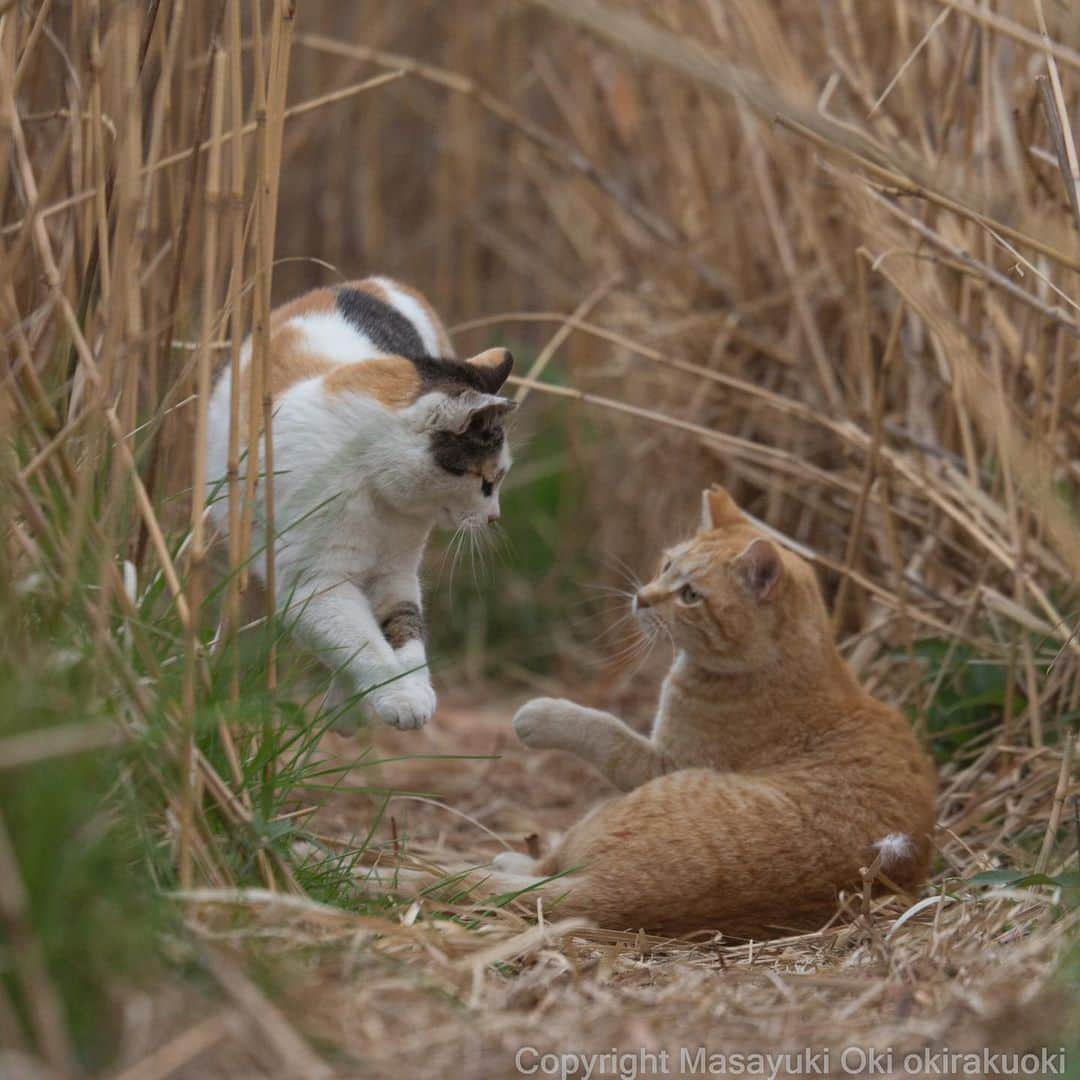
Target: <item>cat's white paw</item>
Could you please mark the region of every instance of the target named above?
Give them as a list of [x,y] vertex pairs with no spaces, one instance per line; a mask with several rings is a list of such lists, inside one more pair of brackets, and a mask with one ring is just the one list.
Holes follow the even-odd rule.
[[534,876],[536,872],[536,860],[523,853],[512,851],[506,851],[496,854],[492,860],[492,867],[500,872],[516,875]]
[[531,748],[553,748],[561,745],[559,734],[562,717],[570,703],[561,699],[545,698],[536,698],[519,708],[512,721],[515,732],[522,743]]
[[400,730],[410,730],[422,728],[431,718],[436,708],[436,695],[426,676],[421,677],[409,676],[390,683],[373,692],[368,699],[372,708],[383,722]]

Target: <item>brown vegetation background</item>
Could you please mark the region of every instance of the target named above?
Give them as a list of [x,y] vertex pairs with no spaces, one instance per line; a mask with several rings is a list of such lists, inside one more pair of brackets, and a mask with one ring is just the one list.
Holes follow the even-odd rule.
[[[428,290],[466,350],[500,339],[519,349],[519,375],[540,349],[551,380],[615,400],[619,407],[564,404],[568,416],[599,425],[604,437],[574,451],[588,489],[581,528],[565,532],[567,544],[593,543],[636,567],[684,522],[703,483],[720,478],[762,518],[818,555],[833,584],[844,576],[842,626],[886,620],[895,641],[994,613],[998,654],[1034,625],[1061,647],[1072,629],[1059,591],[1080,567],[1070,502],[1076,479],[1075,183],[1061,173],[1040,81],[1050,87],[1032,8],[1009,4],[998,13],[929,3],[659,3],[645,7],[453,3],[304,3],[295,22],[283,129],[272,291],[274,303],[314,284],[382,270]],[[215,3],[187,4],[174,35],[167,4],[123,34],[125,5],[53,4],[23,17],[22,35],[44,30],[19,75],[19,108],[65,290],[87,308],[86,339],[106,351],[140,419],[190,374],[192,355],[167,343],[198,340],[205,234],[220,229],[215,310],[224,308],[224,273],[235,265],[217,210],[202,195],[208,153],[190,162],[194,133],[211,134],[209,42],[225,10]],[[96,199],[55,211],[119,165],[127,109],[142,117],[134,162],[165,165],[125,191],[136,225],[112,238],[123,300],[101,304]],[[23,319],[39,368],[71,361],[26,229],[9,224],[4,240],[31,256],[11,267],[9,320]],[[161,455],[175,491],[190,480],[190,400],[163,445],[142,451],[149,480]],[[1068,118],[1077,66],[1075,12],[1046,4]],[[101,130],[64,119],[98,92],[90,79],[99,53]],[[253,194],[258,136],[245,139],[243,197]],[[7,185],[7,219],[24,220],[19,183]],[[401,76],[365,93],[341,92],[381,72]],[[252,117],[250,48],[244,48],[244,119]],[[122,301],[131,325],[116,331],[112,311]]]
[[[568,611],[584,552],[591,582],[613,587],[649,570],[659,548],[693,523],[700,488],[715,480],[820,568],[846,655],[871,687],[906,709],[942,760],[938,885],[992,867],[1063,873],[1074,865],[1072,734],[1080,708],[1077,578],[1080,574],[1080,171],[1074,134],[1080,111],[1080,13],[1059,0],[766,0],[327,2],[0,0],[0,260],[5,586],[29,595],[43,579],[87,626],[86,656],[122,690],[125,739],[147,722],[167,732],[154,825],[181,887],[244,885],[228,846],[257,820],[240,769],[259,742],[221,720],[217,760],[195,729],[198,710],[243,704],[238,675],[207,673],[208,638],[221,615],[193,484],[209,378],[264,321],[268,308],[306,288],[376,272],[400,276],[429,294],[465,353],[498,342],[513,348],[522,437],[507,502],[513,549],[484,583],[458,575],[465,617],[443,648],[454,673],[577,690],[611,614],[600,601],[586,631]],[[756,958],[751,950],[662,953],[644,939],[536,934],[522,921],[487,926],[508,948],[493,961],[464,930],[438,956],[425,921],[396,926],[388,952],[486,1016],[480,1043],[498,1062],[535,998],[557,995],[567,963],[582,977],[557,1011],[561,1031],[578,1032],[585,1001],[610,1038],[637,1037],[613,1017],[664,966],[666,1003],[683,1016],[682,993],[718,1009],[736,999],[689,973],[746,963],[755,1016],[791,1002],[757,966],[827,972],[806,993],[808,1023],[839,1010],[868,1038],[890,1029],[897,993],[940,1035],[960,1023],[976,1043],[1004,1013],[970,1005],[983,980],[1021,1011],[1009,985],[1049,981],[1076,915],[1032,893],[912,917],[894,954],[881,942],[899,907]],[[399,1020],[369,1001],[371,1033],[347,1025],[348,1007],[333,996],[313,1036],[392,1063],[383,1034]],[[303,898],[288,845],[266,843],[248,869],[270,888]],[[28,979],[45,1060],[66,1060],[47,984]],[[254,1032],[277,1022],[219,964],[216,977]],[[471,775],[447,796],[493,828],[526,833],[519,815],[485,817]],[[355,928],[320,909],[295,939],[335,947]],[[96,730],[19,750],[33,761],[113,739]],[[848,961],[879,980],[877,996],[828,981]],[[501,632],[520,661],[493,668],[483,654]],[[273,1051],[296,1068],[314,1068],[292,1033]],[[224,588],[224,626],[239,619],[241,572]],[[549,776],[535,773],[510,795],[552,799]],[[272,693],[290,694],[271,644],[265,679]],[[592,693],[618,697],[627,689],[619,670]],[[434,1052],[414,1031],[410,1051],[421,1068]],[[463,858],[475,836],[429,852]],[[969,959],[961,977],[945,961],[953,947]],[[190,927],[213,937],[212,905]],[[328,962],[326,979],[340,989],[352,977]],[[614,970],[629,998],[605,997]],[[491,625],[496,603],[518,614]],[[439,585],[432,606],[453,616]]]

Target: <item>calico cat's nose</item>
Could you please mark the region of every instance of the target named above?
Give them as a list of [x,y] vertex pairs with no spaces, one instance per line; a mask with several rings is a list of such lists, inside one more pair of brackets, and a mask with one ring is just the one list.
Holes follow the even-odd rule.
[[488,515],[487,520],[487,524],[491,525],[497,523],[500,519],[500,512],[493,512]]

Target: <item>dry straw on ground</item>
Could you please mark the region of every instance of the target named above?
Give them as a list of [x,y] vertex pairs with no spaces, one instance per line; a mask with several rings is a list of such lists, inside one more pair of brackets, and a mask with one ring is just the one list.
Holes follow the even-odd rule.
[[[99,662],[118,688],[129,734],[165,724],[168,767],[154,773],[187,921],[219,998],[211,1006],[187,989],[157,987],[126,1013],[120,1076],[509,1074],[515,1049],[843,1047],[1027,1047],[1058,1038],[1070,1005],[1052,980],[1077,921],[1055,889],[970,886],[962,880],[995,866],[1058,873],[1076,867],[1075,782],[1066,736],[1080,709],[1076,495],[1080,474],[1080,170],[1073,133],[1080,110],[1080,13],[1053,0],[977,4],[963,0],[720,0],[363,3],[190,1],[0,0],[0,323],[4,338],[4,544],[16,583],[39,574],[81,597]],[[706,483],[717,479],[821,568],[847,656],[875,691],[908,708],[926,735],[941,687],[973,661],[1004,675],[1000,722],[984,726],[943,765],[938,870],[924,901],[851,899],[832,928],[770,943],[664,942],[541,918],[522,900],[493,914],[460,897],[463,920],[435,919],[432,899],[375,918],[315,903],[302,893],[288,851],[260,848],[254,882],[238,882],[223,844],[251,829],[255,809],[239,778],[250,743],[222,724],[223,769],[198,750],[192,716],[211,693],[202,641],[214,614],[196,476],[208,378],[252,331],[262,365],[268,307],[299,289],[378,269],[422,286],[453,323],[459,348],[508,339],[536,362],[518,368],[525,427],[559,414],[573,431],[560,467],[580,470],[588,490],[556,546],[557,561],[583,543],[642,570]],[[408,858],[449,866],[564,825],[602,792],[556,757],[522,757],[508,742],[501,690],[483,706],[448,709],[436,730],[395,750],[506,754],[503,761],[416,762],[387,768],[387,782],[440,798],[395,802],[394,830],[408,830]],[[16,884],[6,889],[0,913],[28,963],[18,974],[37,1023],[31,1053],[62,1067],[66,1037]],[[73,726],[5,740],[0,757],[20,764],[114,742],[115,732]],[[343,844],[374,811],[367,798],[336,796],[311,820],[326,845]],[[182,628],[181,656],[163,657],[134,605],[153,587],[157,614]],[[587,693],[634,701],[643,691],[617,673]],[[278,958],[289,975],[261,987],[246,957]],[[240,623],[243,572],[224,589],[225,627]],[[157,675],[184,665],[176,700],[159,700]],[[246,523],[239,516],[227,562],[242,569]],[[344,759],[356,745],[328,736],[322,753]],[[379,835],[374,849],[392,858],[401,838]],[[565,679],[583,646],[566,636]],[[19,880],[5,844],[4,881]],[[928,670],[924,639],[940,647]]]

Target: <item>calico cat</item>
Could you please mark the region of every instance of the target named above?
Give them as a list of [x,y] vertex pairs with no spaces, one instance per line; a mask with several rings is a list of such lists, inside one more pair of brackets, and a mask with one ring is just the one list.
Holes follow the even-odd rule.
[[605,927],[675,933],[706,929],[758,936],[784,929],[820,927],[834,911],[837,891],[860,884],[860,869],[875,861],[891,883],[906,888],[923,881],[928,868],[936,782],[932,764],[897,711],[865,694],[833,644],[830,622],[814,572],[800,557],[770,541],[744,517],[725,490],[704,492],[702,526],[696,535],[666,552],[656,577],[636,593],[634,608],[645,621],[661,621],[673,638],[677,656],[662,688],[652,737],[638,735],[613,715],[563,700],[538,698],[518,710],[512,725],[527,747],[569,750],[598,768],[624,794],[601,805],[568,831],[553,852],[537,862],[515,852],[496,857],[496,867],[521,875],[571,874],[549,884],[567,894],[555,910],[589,917]]
[[[429,721],[436,703],[426,664],[418,570],[431,527],[478,529],[499,519],[499,488],[512,462],[503,422],[515,403],[497,395],[513,367],[510,352],[497,347],[465,360],[456,359],[442,323],[420,293],[387,278],[374,277],[340,287],[316,289],[277,309],[271,317],[268,376],[273,403],[275,544],[277,604],[296,634],[356,691],[365,690],[364,705],[387,723],[402,729],[417,728]],[[226,491],[231,385],[228,369],[216,384],[209,407],[206,479],[212,519],[223,534],[229,529]],[[265,544],[264,479],[260,460],[253,513],[252,552]],[[239,411],[241,426],[248,417],[250,340],[243,345]],[[238,489],[242,492],[246,461],[240,461]],[[263,560],[255,557],[251,569],[258,574]]]

